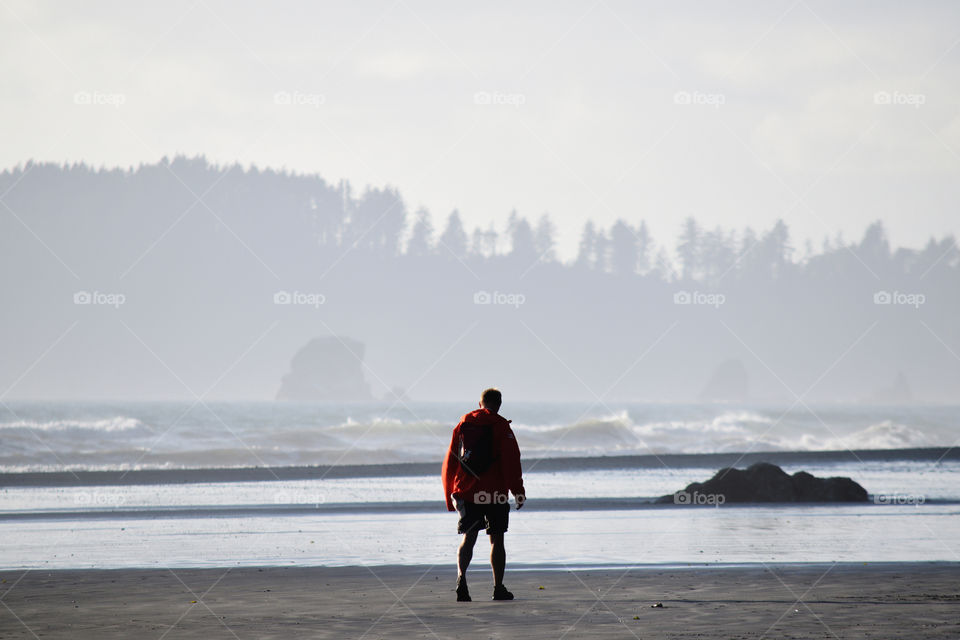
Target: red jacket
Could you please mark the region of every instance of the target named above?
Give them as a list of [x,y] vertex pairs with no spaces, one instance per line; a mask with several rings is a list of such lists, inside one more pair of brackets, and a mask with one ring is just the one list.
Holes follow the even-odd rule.
[[[483,492],[492,497],[496,493],[504,502],[509,491],[516,495],[525,495],[522,477],[519,447],[508,420],[497,414],[481,408],[464,415],[453,431],[451,442],[443,464],[442,475],[446,505],[449,512],[454,510],[451,494],[473,502],[483,502],[483,499],[476,499],[474,493]],[[458,458],[461,426],[467,422],[493,425],[493,442],[495,461],[479,478],[472,475],[462,468]]]

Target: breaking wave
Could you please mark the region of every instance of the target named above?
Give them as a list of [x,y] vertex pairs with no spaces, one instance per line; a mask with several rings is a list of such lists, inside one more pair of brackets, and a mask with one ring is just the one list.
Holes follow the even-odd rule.
[[134,417],[117,416],[110,418],[87,420],[65,419],[45,421],[29,420],[18,420],[7,422],[0,422],[0,429],[5,430],[17,429],[22,430],[55,431],[90,431],[107,432],[130,431],[148,427],[144,423]]
[[[421,403],[404,416],[381,416],[382,406],[340,408],[231,405],[217,406],[217,415],[201,412],[183,417],[184,404],[171,403],[164,405],[106,405],[94,411],[87,407],[72,408],[81,417],[69,418],[72,406],[62,405],[17,408],[14,420],[0,422],[0,470],[51,470],[218,467],[440,462],[457,416],[448,405]],[[758,451],[808,451],[862,449],[902,449],[953,445],[956,410],[918,407],[893,411],[878,406],[823,410],[823,419],[807,411],[784,415],[776,409],[738,409],[722,406],[682,405],[624,405],[628,408],[590,416],[588,405],[526,404],[508,413],[525,458],[665,454],[701,454]]]

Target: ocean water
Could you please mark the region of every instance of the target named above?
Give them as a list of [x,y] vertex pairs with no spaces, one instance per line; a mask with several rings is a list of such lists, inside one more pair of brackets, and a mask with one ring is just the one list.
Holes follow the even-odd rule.
[[[63,403],[11,402],[0,408],[0,471],[234,467],[439,461],[449,442],[451,428],[472,406],[454,403],[319,405],[275,403]],[[804,408],[710,405],[607,403],[603,408],[586,403],[511,403],[504,406],[526,458],[760,451],[800,451],[950,447],[958,442],[960,406],[887,407],[835,406]]]
[[[387,405],[338,405],[135,403],[11,403],[0,421],[0,516],[6,536],[0,551],[0,569],[292,565],[452,564],[457,543],[455,515],[445,512],[438,472],[453,424],[468,407],[451,403],[416,403],[400,408]],[[959,407],[814,407],[812,411],[785,411],[785,407],[625,404],[601,408],[583,404],[527,404],[505,407],[524,453],[528,506],[510,514],[509,562],[551,567],[705,565],[832,562],[960,561],[960,461],[953,451]],[[789,474],[802,469],[819,476],[849,476],[869,490],[871,502],[851,505],[790,505],[654,506],[649,501],[714,475],[719,453],[736,462],[741,452],[775,459]],[[268,466],[337,465],[339,471],[295,479],[265,480],[263,473],[239,472],[220,482],[222,469]],[[81,471],[130,470],[99,486]],[[34,472],[57,472],[41,487]],[[198,469],[187,481],[177,472]],[[167,470],[144,481],[151,469]],[[837,455],[828,450],[862,452]]]

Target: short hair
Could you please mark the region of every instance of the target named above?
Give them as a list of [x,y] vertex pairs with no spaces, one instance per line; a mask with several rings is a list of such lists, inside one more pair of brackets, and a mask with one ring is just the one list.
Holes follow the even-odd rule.
[[502,396],[499,389],[491,387],[483,391],[481,397],[481,401],[485,407],[495,411],[498,410],[502,403]]

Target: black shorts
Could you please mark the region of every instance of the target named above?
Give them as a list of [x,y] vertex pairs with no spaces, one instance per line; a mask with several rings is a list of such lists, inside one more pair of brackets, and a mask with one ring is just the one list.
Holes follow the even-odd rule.
[[479,504],[460,499],[454,498],[456,508],[460,516],[457,531],[461,534],[478,531],[483,528],[488,535],[506,533],[508,526],[510,504]]

